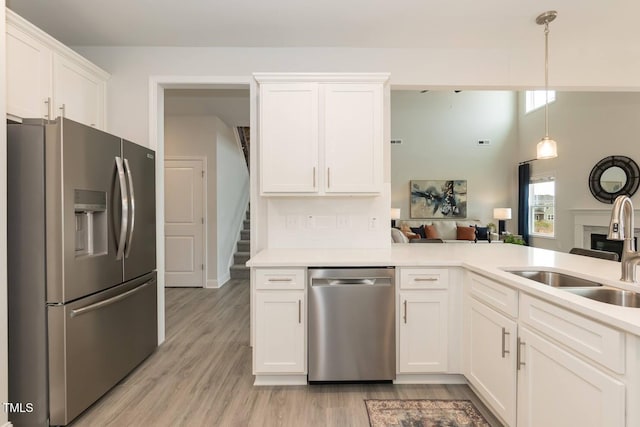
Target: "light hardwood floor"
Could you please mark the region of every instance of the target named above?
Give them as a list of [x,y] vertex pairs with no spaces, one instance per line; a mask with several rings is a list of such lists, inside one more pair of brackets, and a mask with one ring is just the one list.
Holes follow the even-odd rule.
[[170,288],[166,290],[166,341],[139,367],[73,423],[73,427],[88,426],[356,426],[369,426],[364,399],[471,399],[492,425],[500,425],[466,385],[394,385],[388,384],[324,385],[284,387],[254,387],[251,372],[251,349],[249,345],[249,280],[233,280],[220,289],[196,289]]

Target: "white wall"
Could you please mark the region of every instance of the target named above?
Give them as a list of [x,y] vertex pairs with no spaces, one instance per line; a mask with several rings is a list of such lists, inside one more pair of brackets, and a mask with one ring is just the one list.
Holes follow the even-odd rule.
[[[496,207],[517,207],[516,155],[517,147],[517,92],[509,91],[431,91],[424,93],[413,91],[391,91],[391,139],[403,139],[403,144],[391,146],[391,206],[401,208],[402,219],[410,219],[410,181],[426,179],[467,179],[468,196],[467,201],[467,218],[496,223],[492,216],[492,209]],[[490,146],[477,146],[477,140],[490,140]],[[515,231],[512,221],[508,221],[508,229]]]
[[218,270],[217,281],[220,286],[230,279],[229,267],[236,249],[236,244],[239,236],[238,232],[242,227],[249,198],[249,174],[245,159],[234,130],[227,126],[219,118],[215,118],[216,128],[216,160],[217,188],[216,192],[217,204],[217,260]]
[[[532,238],[532,246],[567,252],[574,246],[574,231],[572,209],[610,209],[611,205],[600,202],[593,197],[588,186],[589,174],[597,162],[607,156],[616,155],[626,155],[640,164],[639,136],[640,132],[640,93],[600,92],[558,92],[554,103],[549,104],[549,133],[558,143],[558,158],[531,162],[531,175],[551,173],[556,176],[556,239]],[[524,115],[524,96],[520,96],[518,161],[523,161],[535,157],[535,146],[544,135],[544,109],[540,109]],[[640,191],[632,199],[636,208],[640,207]]]
[[[217,186],[216,167],[216,118],[209,116],[173,116],[165,115],[165,156],[189,156],[204,157],[206,161],[206,220],[206,281],[217,281],[218,273],[217,250],[217,203],[215,191]],[[168,97],[165,97],[166,103],[170,102]]]
[[[541,40],[537,31],[529,41],[515,40],[513,48],[493,49],[413,49],[405,48],[389,49],[323,48],[195,48],[151,47],[75,47],[77,51],[112,74],[108,86],[108,129],[112,132],[143,144],[148,144],[148,88],[149,76],[248,76],[257,71],[310,72],[391,72],[391,88],[427,86],[466,89],[477,88],[516,89],[543,86],[543,61],[541,55]],[[634,42],[606,47],[580,44],[580,50],[568,40],[558,37],[554,40],[550,81],[553,87],[582,89],[587,88],[640,88],[640,45]]]
[[[0,125],[0,172],[0,218],[0,402],[8,402],[8,369],[7,365],[8,355],[8,340],[7,319],[8,315],[7,304],[7,265],[6,261],[7,255],[6,226],[7,222],[6,211],[6,188],[7,184],[6,177],[6,120],[1,120]],[[2,54],[0,58],[0,117],[6,117],[6,55]],[[6,52],[5,25],[5,0],[0,0],[0,52]],[[0,410],[0,424],[3,425],[8,422],[8,414]]]

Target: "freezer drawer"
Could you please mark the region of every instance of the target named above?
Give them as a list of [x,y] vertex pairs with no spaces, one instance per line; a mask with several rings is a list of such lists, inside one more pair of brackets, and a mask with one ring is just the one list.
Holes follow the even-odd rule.
[[49,373],[50,425],[66,425],[116,384],[149,355],[153,352],[157,345],[157,295],[156,272],[66,305],[48,307],[49,335]]

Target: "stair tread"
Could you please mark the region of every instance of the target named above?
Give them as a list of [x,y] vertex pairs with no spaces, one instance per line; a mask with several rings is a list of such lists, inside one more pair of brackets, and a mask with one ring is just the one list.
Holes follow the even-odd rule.
[[234,264],[229,268],[236,270],[243,270],[248,269],[250,268],[243,264]]

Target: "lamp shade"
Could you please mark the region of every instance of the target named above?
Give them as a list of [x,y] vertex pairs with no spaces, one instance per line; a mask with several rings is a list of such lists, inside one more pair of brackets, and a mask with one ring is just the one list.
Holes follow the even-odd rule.
[[495,219],[502,220],[507,220],[512,218],[512,212],[511,208],[494,208],[493,211],[493,216]]
[[390,216],[392,220],[396,220],[401,218],[401,209],[399,208],[391,208],[391,216]]
[[546,136],[537,144],[536,150],[536,154],[537,152],[536,158],[540,160],[545,159],[549,159],[554,158],[558,156],[557,151],[557,145],[556,141]]

